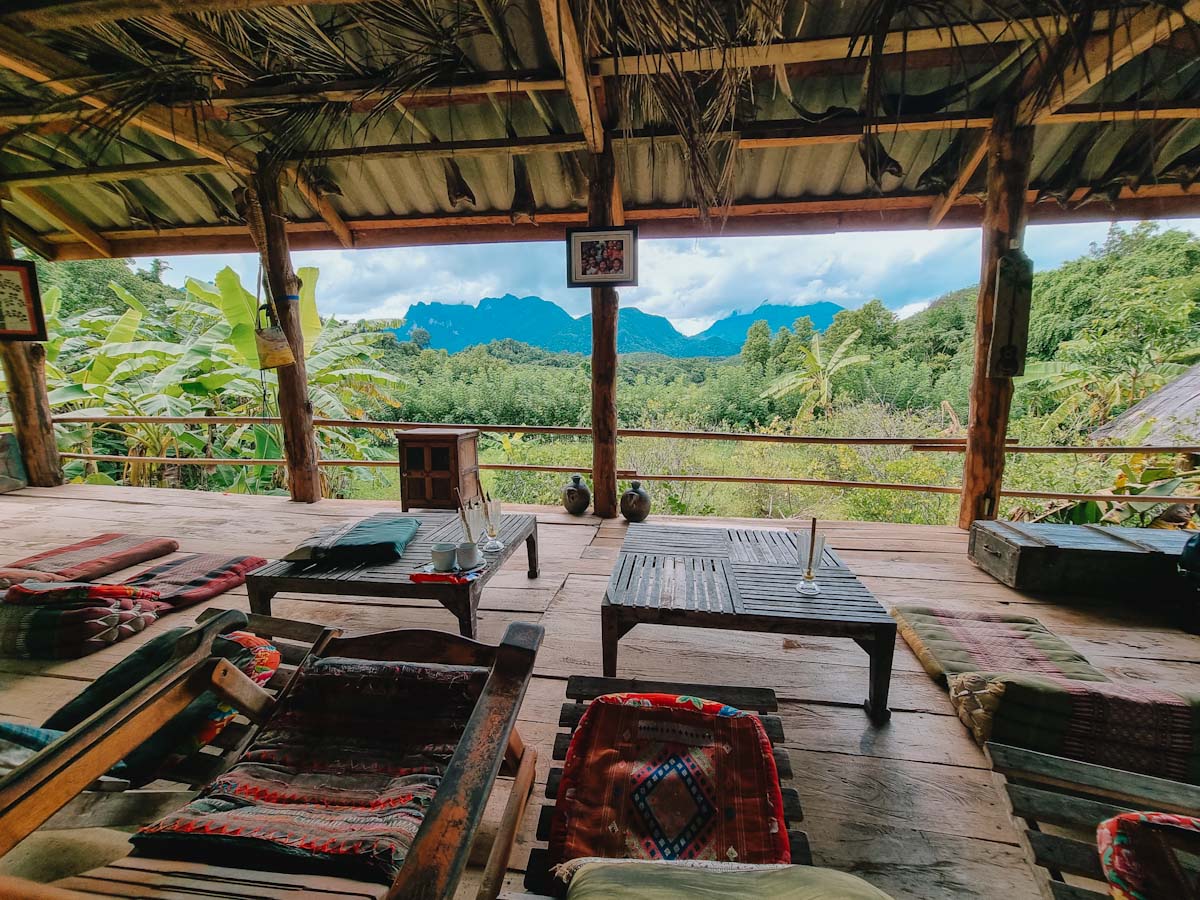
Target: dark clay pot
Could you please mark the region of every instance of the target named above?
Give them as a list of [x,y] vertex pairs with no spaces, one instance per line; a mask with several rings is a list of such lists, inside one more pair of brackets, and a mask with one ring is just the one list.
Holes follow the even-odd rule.
[[641,481],[631,481],[631,487],[620,497],[620,512],[629,522],[636,523],[644,520],[649,516],[651,505],[651,500],[647,491],[641,487]]
[[591,502],[590,490],[580,474],[572,474],[567,484],[563,486],[561,493],[563,506],[568,513],[579,516],[585,514]]

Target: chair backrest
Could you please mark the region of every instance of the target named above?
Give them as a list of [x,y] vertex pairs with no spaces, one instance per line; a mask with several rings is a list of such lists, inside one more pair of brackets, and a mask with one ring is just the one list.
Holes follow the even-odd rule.
[[[1055,898],[1105,898],[1109,897],[1097,849],[1096,830],[1100,822],[1125,812],[1138,811],[1170,812],[1200,817],[1200,787],[995,743],[987,743],[986,748],[994,770],[1004,778],[1003,788],[1033,864],[1045,869],[1051,893]],[[1089,879],[1096,883],[1086,886],[1064,882],[1064,873]]]

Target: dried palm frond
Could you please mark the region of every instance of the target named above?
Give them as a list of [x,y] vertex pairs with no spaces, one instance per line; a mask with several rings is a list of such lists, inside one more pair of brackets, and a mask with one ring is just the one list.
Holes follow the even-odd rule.
[[637,3],[620,3],[615,0],[574,0],[576,20],[582,24],[585,42],[591,51],[618,58],[659,52],[660,63],[652,70],[621,69],[619,104],[625,114],[624,127],[668,124],[681,142],[693,199],[704,218],[712,208],[727,205],[734,177],[728,141],[723,136],[733,131],[736,122],[752,109],[753,86],[752,71],[744,67],[721,67],[705,72],[690,72],[671,51],[706,51],[724,54],[739,48],[764,46],[781,37],[787,0],[643,0]]

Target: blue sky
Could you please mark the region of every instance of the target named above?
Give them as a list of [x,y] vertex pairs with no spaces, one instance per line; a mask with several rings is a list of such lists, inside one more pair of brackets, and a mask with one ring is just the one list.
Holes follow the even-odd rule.
[[[736,237],[641,241],[640,287],[620,289],[621,303],[667,317],[684,333],[695,333],[731,311],[750,311],[764,300],[799,305],[824,299],[854,308],[877,296],[901,315],[914,313],[945,292],[975,283],[979,276],[980,231],[975,228],[773,237]],[[534,294],[556,302],[576,317],[589,311],[589,291],[565,288],[565,254],[561,241],[374,250],[296,252],[295,265],[319,267],[318,303],[321,313],[353,318],[402,316],[413,302],[432,300],[475,303],[487,296]],[[1108,223],[1030,226],[1024,248],[1041,270],[1088,253],[1091,243],[1103,241]],[[180,285],[188,276],[209,280],[223,266],[232,265],[251,286],[257,273],[257,256],[245,254],[174,257],[166,279]],[[1200,233],[1200,218],[1163,224]]]

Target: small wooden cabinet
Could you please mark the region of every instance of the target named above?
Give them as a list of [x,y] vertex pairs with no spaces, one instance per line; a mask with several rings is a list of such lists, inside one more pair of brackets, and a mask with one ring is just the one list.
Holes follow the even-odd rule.
[[399,452],[402,510],[407,511],[413,507],[425,509],[456,509],[460,503],[481,497],[477,449],[478,431],[474,429],[415,428],[395,431]]

